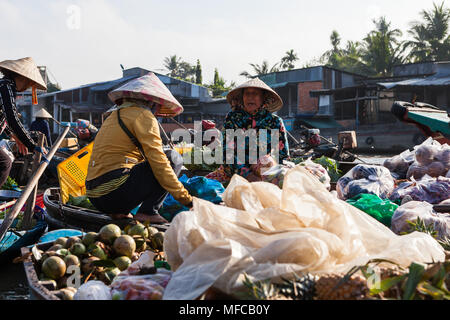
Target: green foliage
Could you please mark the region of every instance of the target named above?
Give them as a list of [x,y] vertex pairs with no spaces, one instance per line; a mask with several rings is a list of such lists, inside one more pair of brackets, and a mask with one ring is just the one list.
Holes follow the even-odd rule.
[[257,300],[267,300],[275,297],[279,294],[279,290],[272,284],[270,279],[262,281],[257,281],[253,282],[245,273],[243,283],[246,291],[238,294],[240,299]]
[[285,56],[282,57],[280,63],[280,69],[283,70],[290,70],[294,69],[295,65],[293,64],[299,59],[297,55],[294,51],[293,49],[286,51]]
[[422,10],[420,14],[423,21],[412,21],[410,30],[407,32],[413,38],[405,43],[405,48],[410,49],[409,57],[409,61],[414,62],[441,60],[448,60],[450,57],[450,31],[449,27],[450,15],[450,8],[444,7],[444,1],[439,5],[433,3],[433,9],[429,11]]
[[407,33],[412,39],[404,41],[399,40],[403,34],[401,30],[392,28],[391,23],[387,21],[385,17],[381,17],[373,21],[375,26],[361,41],[348,41],[344,47],[341,46],[341,37],[337,31],[333,30],[330,37],[331,49],[327,51],[321,56],[320,61],[328,66],[343,70],[368,76],[388,76],[392,74],[393,66],[407,62],[440,61],[450,59],[450,8],[444,6],[444,1],[439,5],[434,3],[431,11],[424,10],[420,11],[421,21],[413,21]]
[[197,71],[197,67],[187,62],[182,60],[182,58],[175,55],[164,58],[164,67],[170,72],[166,75],[176,78],[194,83],[196,79],[195,78]]
[[206,86],[211,89],[213,97],[220,97],[225,93],[229,91],[235,86],[234,82],[231,82],[230,85],[227,85],[225,80],[221,77],[220,78],[218,70],[216,67],[214,74],[214,82],[209,85]]
[[277,63],[271,67],[269,67],[269,63],[265,60],[264,60],[261,65],[252,63],[249,63],[250,65],[253,69],[255,74],[253,75],[246,71],[241,72],[240,75],[249,78],[253,78],[270,73],[281,71],[278,67],[278,63]]
[[419,217],[414,221],[406,221],[410,226],[410,230],[405,233],[410,233],[416,231],[426,233],[430,235],[437,240],[437,241],[445,250],[449,250],[450,252],[450,239],[449,237],[441,238],[443,239],[438,239],[438,232],[437,232],[432,224],[427,225],[424,220],[423,220]]
[[195,83],[201,85],[203,81],[202,80],[202,71],[201,67],[200,62],[198,59],[197,62],[195,77]]
[[3,190],[15,190],[18,186],[17,182],[12,178],[9,176],[8,176],[6,181],[1,188]]
[[69,199],[66,204],[84,208],[87,209],[89,209],[96,210],[96,209],[91,203],[87,196],[83,196],[75,197],[69,194]]
[[330,177],[332,183],[333,182],[337,182],[342,175],[342,171],[338,169],[338,162],[333,159],[323,156],[319,158],[318,158],[312,161],[323,166],[327,171]]

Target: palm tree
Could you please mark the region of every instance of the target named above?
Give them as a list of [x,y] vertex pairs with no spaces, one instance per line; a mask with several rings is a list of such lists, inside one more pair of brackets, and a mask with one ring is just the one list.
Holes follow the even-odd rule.
[[295,61],[299,60],[298,56],[297,55],[292,48],[291,50],[287,51],[286,52],[284,57],[282,57],[280,64],[281,69],[284,70],[290,70],[294,69],[295,65],[294,64]]
[[382,17],[377,20],[372,21],[376,24],[376,29],[370,32],[363,40],[362,56],[365,63],[372,70],[375,75],[381,75],[385,76],[390,74],[394,65],[403,63],[404,62],[402,41],[401,43],[397,38],[402,36],[402,32],[398,29],[391,29],[391,23],[387,21],[385,17]]
[[413,38],[413,40],[406,41],[404,45],[405,49],[411,48],[408,60],[411,62],[419,62],[424,61],[431,60],[431,49],[427,41],[428,36],[427,35],[427,31],[425,26],[420,24],[414,24],[408,32]]
[[167,75],[174,77],[178,76],[180,70],[180,66],[182,62],[182,58],[181,57],[177,57],[177,55],[174,55],[164,58],[164,66],[169,72]]
[[342,54],[341,50],[339,47],[341,40],[341,38],[339,34],[336,30],[333,30],[330,36],[330,40],[332,47],[332,49],[327,51],[321,56],[320,60],[324,62],[325,64],[330,66],[333,67],[339,67],[339,63],[338,62],[339,58]]
[[439,5],[433,3],[433,9],[429,11],[422,10],[421,15],[423,22],[413,22],[411,28],[408,32],[413,38],[407,45],[411,50],[410,54],[413,61],[440,60],[446,60],[450,59],[450,32],[449,28],[450,14],[450,8],[444,7],[444,1]]
[[278,64],[273,65],[270,69],[267,60],[264,60],[261,65],[250,63],[250,66],[254,69],[255,75],[251,75],[248,71],[244,71],[239,74],[248,78],[253,78],[266,74],[274,72],[278,72],[279,70],[277,66]]

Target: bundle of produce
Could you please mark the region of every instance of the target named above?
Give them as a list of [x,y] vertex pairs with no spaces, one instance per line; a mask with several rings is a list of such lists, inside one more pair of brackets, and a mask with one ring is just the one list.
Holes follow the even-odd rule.
[[425,227],[432,228],[436,233],[437,239],[443,239],[450,238],[450,214],[436,213],[433,209],[433,205],[427,202],[413,201],[409,201],[398,208],[392,217],[391,230],[398,234],[414,232],[417,222],[422,223]]
[[164,290],[169,282],[172,274],[172,272],[162,268],[160,269],[153,268],[148,274],[140,275],[120,275],[115,279],[111,285],[112,300],[161,300],[163,296]]
[[244,274],[244,281],[245,289],[234,296],[239,299],[266,300],[450,300],[450,256],[446,256],[446,261],[429,263],[418,263],[412,262],[409,266],[404,268],[387,260],[377,259],[360,266],[356,266],[347,273],[337,273],[313,275],[309,273],[301,276],[296,276],[292,279],[274,282],[269,279],[262,281],[252,281]]
[[69,205],[71,205],[87,209],[97,210],[96,209],[92,204],[89,199],[86,195],[82,196],[79,196],[75,197],[70,194],[69,193],[69,198],[66,204]]
[[389,228],[391,225],[391,220],[393,215],[395,211],[399,206],[387,199],[382,199],[375,195],[371,194],[361,194],[346,201],[348,203],[365,212]]
[[[205,146],[201,147],[202,148],[196,147],[192,148],[192,149],[184,154],[183,153],[184,165],[188,170],[192,172],[199,171],[209,171],[211,172],[217,169],[221,165],[215,163],[209,164],[205,163],[204,159],[214,159],[216,151],[209,148]],[[196,157],[198,160],[200,161],[196,161]]]
[[[295,166],[293,162],[288,161],[284,161],[284,164],[275,165],[266,170],[263,170],[261,174],[261,181],[268,182],[277,185],[281,189],[283,186],[284,177],[288,170]],[[323,183],[328,190],[331,188],[330,180],[331,180],[326,169],[320,164],[316,163],[309,159],[306,160],[297,164],[304,167],[312,174],[322,183]]]
[[278,164],[278,165],[273,166],[268,169],[263,171],[261,174],[261,179],[262,181],[271,183],[277,186],[281,189],[283,185],[284,177],[286,173],[291,167],[292,166],[282,164]]
[[[111,224],[102,227],[98,233],[92,232],[84,234],[82,238],[76,236],[58,238],[49,249],[44,252],[34,247],[32,251],[36,270],[39,276],[39,280],[44,283],[63,299],[72,300],[77,291],[70,288],[94,280],[100,281],[106,285],[110,285],[116,276],[129,267],[133,261],[138,260],[141,254],[147,250],[151,250],[159,254],[163,249],[164,234],[155,228],[136,222],[129,225],[122,231],[117,225]],[[81,297],[87,294],[83,293]]]
[[[320,165],[325,168],[331,180],[329,181],[333,182],[337,182],[342,176],[342,171],[338,169],[338,165],[337,161],[331,158],[324,156],[321,157],[313,160],[311,160],[311,161]],[[295,164],[299,164],[304,162],[306,160],[303,158],[293,158],[289,161],[291,161]]]
[[368,165],[359,164],[353,168],[337,181],[336,189],[339,199],[345,200],[350,199],[360,194],[374,194],[383,199],[387,199],[394,189],[394,180],[388,169],[382,166]]
[[437,204],[445,200],[450,198],[450,178],[441,177],[437,178],[424,178],[418,181],[409,181],[401,183],[398,186],[394,191],[389,198],[393,201],[401,201],[404,197],[409,196],[412,200],[419,201],[425,201],[432,204]]
[[426,175],[433,177],[445,176],[448,170],[450,170],[450,146],[441,144],[431,138],[429,138],[420,145],[414,147],[413,151],[407,150],[399,155],[386,160],[383,165],[393,173],[397,175],[396,178],[401,179],[405,178],[409,179],[412,177],[417,180]]
[[14,179],[9,176],[8,176],[6,181],[1,188],[2,190],[6,190],[21,191],[21,190],[18,185],[18,184]]
[[327,170],[320,164],[312,161],[308,159],[298,165],[303,166],[311,173],[316,177],[317,177],[320,182],[324,184],[327,189],[330,190],[331,186],[330,184],[331,180]]

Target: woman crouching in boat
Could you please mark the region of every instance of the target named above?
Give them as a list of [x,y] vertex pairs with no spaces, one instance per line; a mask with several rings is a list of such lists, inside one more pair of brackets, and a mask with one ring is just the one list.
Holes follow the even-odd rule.
[[192,207],[192,197],[177,178],[181,171],[182,163],[182,158],[176,151],[170,150],[164,152],[157,117],[174,117],[182,112],[183,108],[170,92],[154,73],[149,73],[124,85],[108,94],[110,99],[117,104],[117,108],[106,120],[102,125],[95,139],[86,181],[87,195],[94,206],[99,210],[116,218],[128,216],[131,210],[142,204],[134,218],[152,223],[164,223],[168,222],[157,213],[168,193],[185,206]]
[[[34,60],[30,57],[26,57],[18,60],[7,60],[0,62],[0,71],[4,77],[0,79],[0,134],[5,133],[15,141],[20,154],[25,155],[34,151],[36,144],[30,134],[24,127],[19,118],[19,114],[16,107],[16,96],[17,92],[21,92],[31,87],[32,89],[32,104],[37,106],[37,89],[43,90],[47,90],[46,85]],[[0,147],[0,187],[6,182],[12,167],[12,160],[4,150]]]

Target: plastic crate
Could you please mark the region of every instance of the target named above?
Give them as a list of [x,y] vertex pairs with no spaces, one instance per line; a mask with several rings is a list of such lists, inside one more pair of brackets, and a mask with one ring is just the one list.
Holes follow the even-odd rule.
[[88,145],[57,165],[57,171],[59,180],[61,197],[64,204],[67,203],[70,194],[75,197],[85,195],[86,193],[85,182],[87,174],[88,166],[92,152],[93,146],[93,142]]

